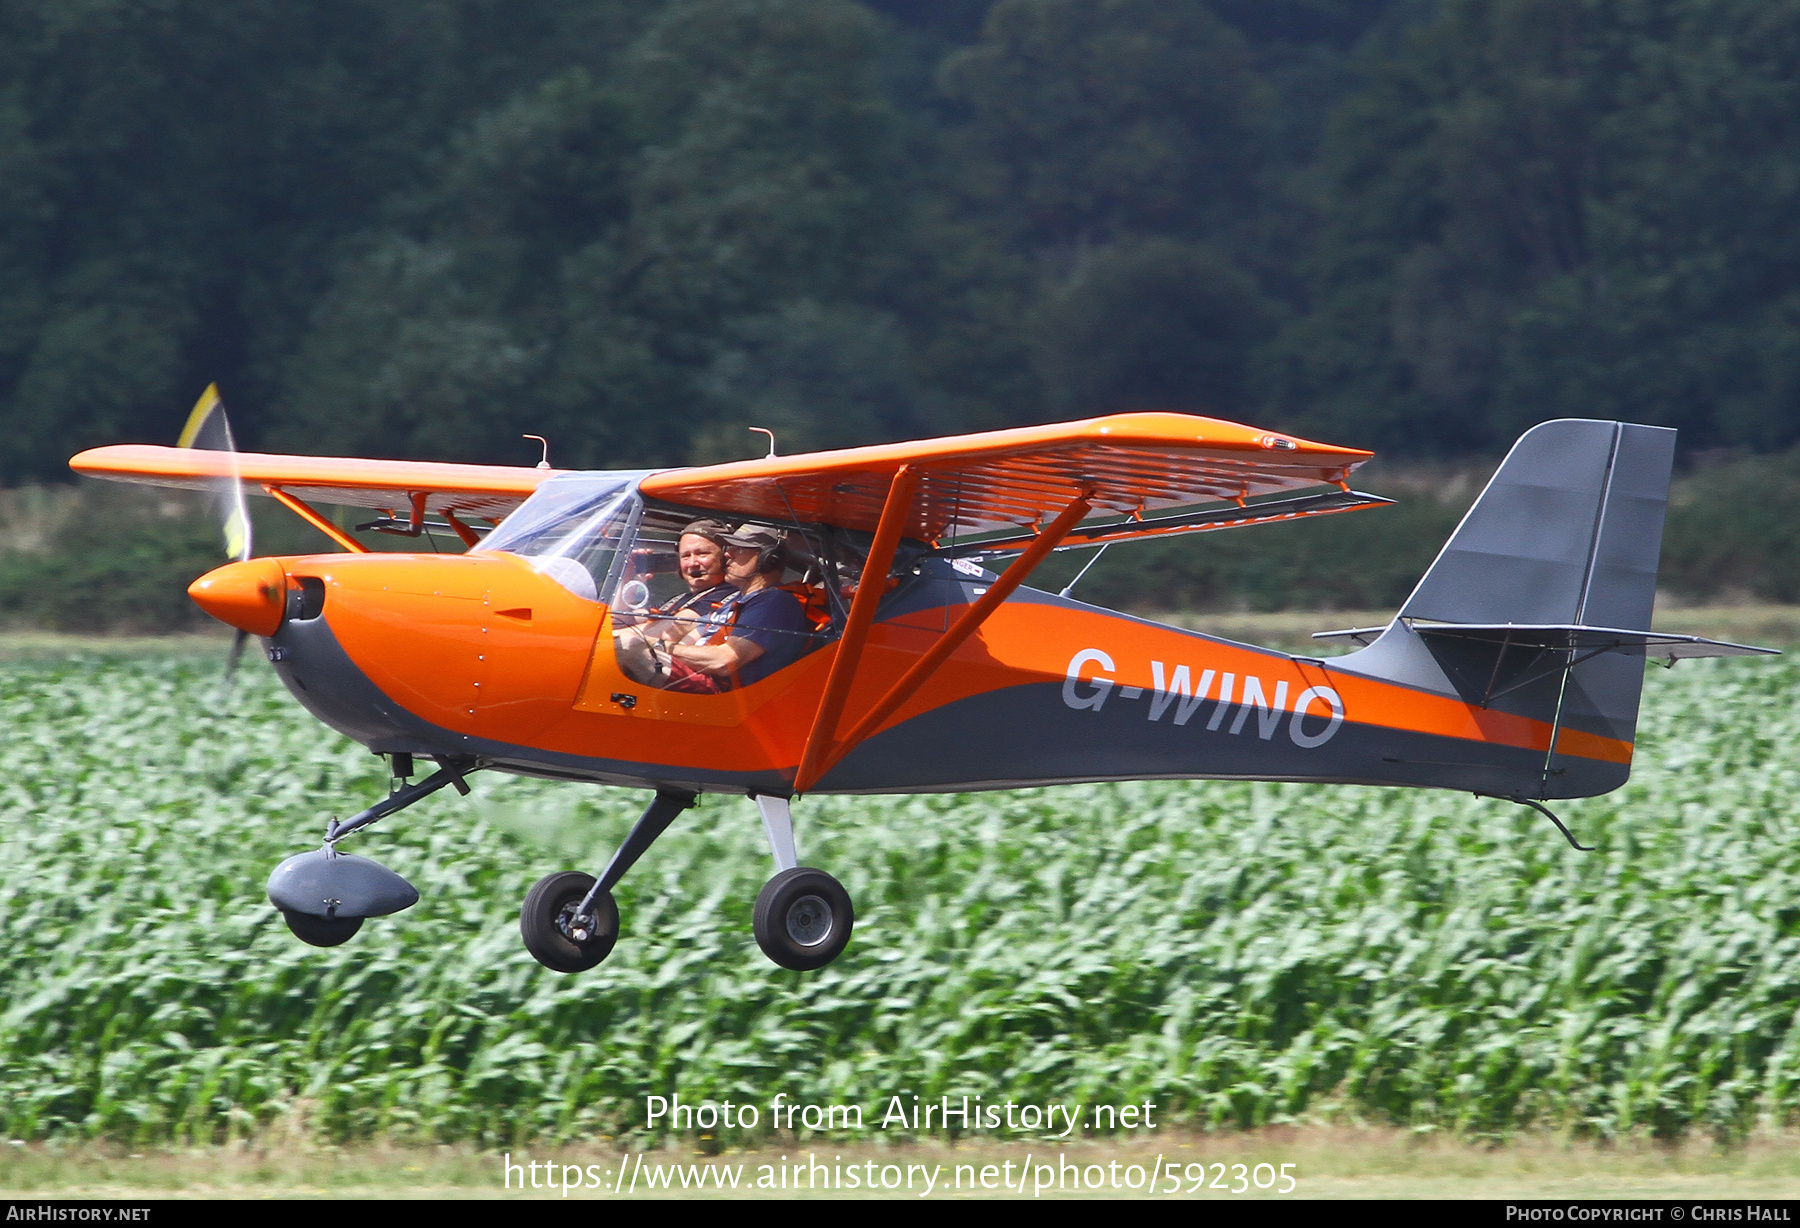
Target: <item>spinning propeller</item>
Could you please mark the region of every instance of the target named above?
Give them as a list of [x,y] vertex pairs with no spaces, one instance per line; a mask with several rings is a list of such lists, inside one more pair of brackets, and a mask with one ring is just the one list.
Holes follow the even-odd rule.
[[[230,458],[227,475],[209,481],[209,495],[222,525],[227,555],[234,561],[243,562],[252,558],[252,529],[236,462],[237,450],[224,405],[215,385],[209,385],[194,406],[177,442],[178,447],[224,452]],[[250,633],[240,628],[236,634],[227,664],[224,686],[228,692]]]

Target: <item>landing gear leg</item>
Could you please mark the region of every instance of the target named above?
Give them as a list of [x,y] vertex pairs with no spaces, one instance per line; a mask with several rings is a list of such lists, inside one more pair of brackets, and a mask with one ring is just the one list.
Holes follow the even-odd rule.
[[760,891],[753,914],[753,931],[759,947],[778,966],[806,972],[826,966],[844,950],[853,929],[854,915],[849,895],[836,879],[820,870],[798,866],[788,799],[757,794],[756,799],[778,872]]
[[521,933],[528,951],[543,966],[564,973],[582,972],[599,964],[610,954],[619,933],[618,911],[610,891],[680,813],[696,804],[696,794],[660,790],[597,880],[584,873],[566,870],[543,878],[528,893],[521,912]]
[[[477,768],[474,760],[456,759],[441,759],[441,769],[417,784],[405,784],[391,792],[388,797],[347,820],[332,820],[327,829],[325,840],[328,845],[334,845],[343,838],[381,819],[408,807],[444,787],[451,786],[465,796],[471,791],[463,779]],[[404,761],[410,775],[412,755],[396,756]],[[396,783],[404,778],[396,776]]]

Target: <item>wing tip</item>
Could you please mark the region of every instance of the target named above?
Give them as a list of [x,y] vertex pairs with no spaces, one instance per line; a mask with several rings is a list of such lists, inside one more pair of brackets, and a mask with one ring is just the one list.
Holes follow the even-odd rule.
[[84,476],[103,477],[124,477],[137,471],[126,467],[129,460],[142,458],[146,449],[155,445],[139,445],[121,444],[101,446],[84,450],[71,457],[68,463],[71,470]]

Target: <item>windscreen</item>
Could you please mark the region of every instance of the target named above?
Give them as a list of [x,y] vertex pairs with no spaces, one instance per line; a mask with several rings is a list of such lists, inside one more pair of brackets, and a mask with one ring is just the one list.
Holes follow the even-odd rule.
[[598,601],[614,557],[629,527],[631,513],[636,504],[633,493],[639,473],[561,474],[545,482],[470,553],[501,551],[521,556],[576,595]]

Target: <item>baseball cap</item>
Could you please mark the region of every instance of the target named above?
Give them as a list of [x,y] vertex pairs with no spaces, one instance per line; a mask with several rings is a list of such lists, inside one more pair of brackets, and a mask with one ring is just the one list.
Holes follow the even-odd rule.
[[725,535],[723,539],[724,543],[731,546],[764,550],[777,549],[785,544],[785,535],[770,527],[752,524],[742,524],[734,531]]
[[681,529],[679,536],[698,535],[722,546],[731,532],[731,527],[724,522],[714,519],[702,518],[689,523]]

